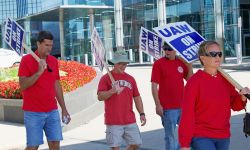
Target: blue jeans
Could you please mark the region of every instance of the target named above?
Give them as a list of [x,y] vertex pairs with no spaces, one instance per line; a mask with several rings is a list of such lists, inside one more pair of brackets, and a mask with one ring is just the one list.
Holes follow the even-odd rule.
[[180,146],[178,140],[178,134],[177,125],[179,124],[181,111],[180,109],[167,109],[169,110],[164,110],[164,117],[162,117],[162,123],[164,127],[165,131],[165,149],[168,150],[180,150]]
[[191,146],[194,150],[229,150],[230,140],[230,138],[222,138],[224,139],[212,138],[196,137],[195,137],[192,139]]
[[38,146],[42,144],[43,144],[43,131],[44,131],[48,141],[59,141],[63,139],[62,137],[62,133],[61,124],[60,118],[58,110],[53,110],[49,112],[36,112],[24,111],[24,122],[26,130],[27,146]]

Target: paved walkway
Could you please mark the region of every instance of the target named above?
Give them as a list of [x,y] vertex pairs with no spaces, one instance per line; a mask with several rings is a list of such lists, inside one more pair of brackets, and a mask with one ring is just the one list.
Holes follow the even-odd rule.
[[[151,94],[150,79],[151,71],[151,67],[149,66],[147,67],[128,67],[127,72],[132,74],[136,79],[138,86],[139,90],[141,93],[144,104],[146,116],[148,121],[146,126],[140,128],[142,133],[143,143],[141,150],[164,150],[164,132],[162,128],[160,119],[155,113],[155,108],[153,100]],[[108,150],[105,141],[105,127],[103,123],[103,114],[88,123],[70,131],[64,133],[64,139],[61,145],[61,150]],[[23,125],[11,124],[0,122],[0,150],[16,150],[23,149],[25,144],[25,131]],[[231,127],[232,132],[231,145],[230,150],[249,150],[250,144],[250,138],[246,138],[242,132],[242,123],[243,111],[239,112],[232,112]],[[226,70],[231,76],[243,86],[250,86],[250,71],[242,70]],[[40,147],[41,150],[47,150],[47,145],[45,144]],[[125,144],[122,148],[125,149]],[[139,120],[138,115],[137,116],[137,120]]]

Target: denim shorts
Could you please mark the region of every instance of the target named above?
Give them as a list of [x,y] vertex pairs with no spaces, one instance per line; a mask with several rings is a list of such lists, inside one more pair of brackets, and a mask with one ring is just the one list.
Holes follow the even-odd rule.
[[26,130],[27,147],[28,146],[38,146],[44,143],[43,140],[43,131],[44,131],[47,138],[47,141],[59,141],[63,139],[62,136],[62,131],[60,118],[58,110],[53,110],[49,112],[36,112],[24,111],[24,122]]

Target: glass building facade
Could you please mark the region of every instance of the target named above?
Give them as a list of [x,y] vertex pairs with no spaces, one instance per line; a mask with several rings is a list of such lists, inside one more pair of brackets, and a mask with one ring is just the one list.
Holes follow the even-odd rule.
[[[2,37],[2,34],[4,30],[3,31],[2,25],[3,27],[2,23],[6,20],[7,17],[16,18],[17,16],[17,9],[16,0],[0,0],[0,29],[1,27],[0,33],[0,37]],[[1,48],[4,43],[4,41],[2,40],[0,40],[0,44]]]
[[[111,0],[25,0],[0,0],[0,13],[3,12],[0,17],[0,21],[4,21],[8,15],[14,18],[26,29],[26,43],[36,50],[36,37],[39,31],[44,30],[48,30],[52,32],[55,37],[52,54],[63,59],[70,59],[85,63],[85,54],[88,54],[88,59],[91,60],[90,38],[93,27],[96,27],[103,42],[106,51],[111,53],[117,48],[116,33],[115,2]],[[166,23],[181,21],[186,21],[207,40],[216,40],[221,43],[226,57],[235,57],[237,49],[240,45],[243,56],[250,56],[250,0],[160,0],[166,3],[164,5],[166,12],[164,15]],[[123,41],[125,50],[132,50],[133,54],[133,62],[139,62],[139,34],[141,26],[151,30],[159,25],[159,13],[164,13],[159,11],[159,0],[120,0],[122,7],[122,17]],[[142,61],[150,61],[150,59],[145,53]],[[5,8],[6,3],[12,7]]]
[[[249,18],[250,6],[249,8],[250,1],[230,0],[217,0],[217,3],[221,4],[222,18],[215,18],[219,15],[215,8],[215,0],[166,0],[165,6],[166,8],[166,22],[168,23],[180,21],[186,21],[207,40],[217,40],[216,32],[220,29],[223,33],[222,38],[222,43],[224,50],[225,56],[232,57],[236,56],[236,50],[237,46],[240,42],[240,31],[238,25],[238,18],[242,15],[243,26],[242,30],[245,43],[243,41],[242,50],[243,56],[249,56],[249,44],[250,40],[249,35]],[[124,28],[129,31],[124,30],[124,40],[126,44],[133,48],[138,48],[138,40],[139,30],[141,26],[146,28],[152,30],[152,28],[158,26],[157,9],[157,0],[146,0],[137,2],[133,0],[123,0],[124,4],[123,13],[124,11]],[[224,23],[222,27],[216,30],[216,22],[220,22]],[[132,26],[132,32],[128,29]],[[127,37],[133,37],[131,38],[126,38]],[[126,26],[126,21],[128,23]]]

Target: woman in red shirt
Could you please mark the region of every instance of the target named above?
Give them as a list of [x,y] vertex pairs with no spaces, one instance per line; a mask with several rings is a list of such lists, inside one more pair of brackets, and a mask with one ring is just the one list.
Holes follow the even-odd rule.
[[191,147],[196,150],[228,150],[230,142],[230,124],[231,108],[235,111],[239,111],[245,108],[246,102],[246,97],[242,95],[245,94],[250,93],[250,91],[247,87],[243,88],[240,92],[237,92],[233,86],[219,73],[217,69],[219,68],[222,60],[222,54],[220,46],[217,42],[213,41],[205,41],[200,45],[199,52],[199,58],[202,65],[204,66],[204,70],[198,70],[188,81],[185,87],[184,96],[184,100],[182,106],[182,114],[180,122],[179,131],[179,141],[181,146],[181,150],[190,150],[190,146]]

